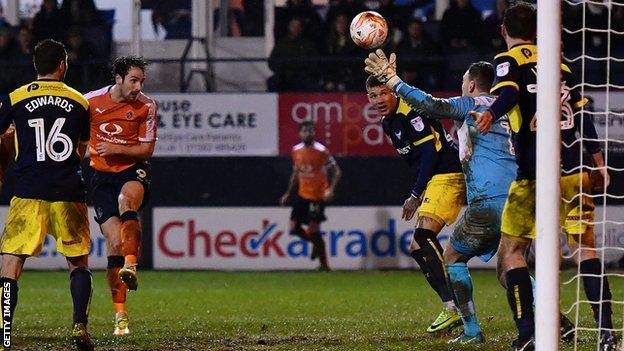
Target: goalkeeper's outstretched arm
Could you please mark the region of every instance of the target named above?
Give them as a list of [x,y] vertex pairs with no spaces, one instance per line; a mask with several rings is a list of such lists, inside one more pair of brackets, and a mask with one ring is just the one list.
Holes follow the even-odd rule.
[[448,99],[441,98],[437,98],[425,92],[402,81],[396,74],[396,56],[393,52],[388,59],[382,50],[378,50],[370,54],[365,61],[366,66],[365,71],[374,76],[381,82],[386,84],[392,90],[401,97],[414,109],[419,110],[425,113],[427,117],[438,119],[454,119],[462,122],[476,106],[474,98],[466,96]]
[[459,121],[464,121],[471,111],[475,109],[476,105],[474,98],[468,96],[451,98],[438,98],[406,83],[399,79],[396,85],[391,88],[394,92],[405,100],[412,107],[425,113],[427,117],[437,119],[453,119]]

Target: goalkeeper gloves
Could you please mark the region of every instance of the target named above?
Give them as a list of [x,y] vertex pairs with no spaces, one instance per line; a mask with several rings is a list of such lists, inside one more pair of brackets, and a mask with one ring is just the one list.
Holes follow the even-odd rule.
[[396,73],[396,55],[391,52],[389,60],[381,49],[377,49],[375,52],[371,52],[365,60],[366,65],[365,70],[368,74],[372,75],[378,79],[381,83],[385,83],[389,88],[393,89],[394,87],[400,80]]

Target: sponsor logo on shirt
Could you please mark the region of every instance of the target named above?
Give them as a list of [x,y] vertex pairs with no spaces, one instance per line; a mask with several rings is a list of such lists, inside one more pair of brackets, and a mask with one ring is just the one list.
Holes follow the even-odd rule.
[[501,77],[505,76],[509,73],[510,63],[508,62],[504,62],[497,65],[496,70],[498,78],[499,77]]

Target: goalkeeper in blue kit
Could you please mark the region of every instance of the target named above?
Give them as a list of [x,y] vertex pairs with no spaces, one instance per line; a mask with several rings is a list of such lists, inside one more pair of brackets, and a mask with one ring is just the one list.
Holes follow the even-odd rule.
[[381,80],[412,107],[430,118],[452,118],[462,127],[457,131],[460,142],[460,155],[466,183],[468,202],[468,208],[456,226],[448,246],[444,251],[444,260],[447,266],[449,282],[454,294],[464,325],[464,331],[448,342],[460,344],[479,343],[485,342],[477,318],[472,296],[473,285],[466,263],[473,257],[477,256],[487,263],[496,252],[501,235],[500,228],[500,220],[509,187],[515,176],[517,170],[508,120],[503,117],[494,124],[489,134],[483,135],[477,132],[470,112],[474,110],[482,111],[488,108],[495,99],[488,94],[494,77],[492,65],[486,62],[473,63],[464,74],[462,84],[462,96],[449,99],[439,99],[405,83],[397,76],[394,68],[396,57],[392,54],[389,61],[380,49],[375,53],[371,53],[366,61],[366,71]]

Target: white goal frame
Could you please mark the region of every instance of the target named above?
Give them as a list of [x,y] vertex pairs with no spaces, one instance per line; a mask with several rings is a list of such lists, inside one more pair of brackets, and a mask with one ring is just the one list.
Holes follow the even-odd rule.
[[560,196],[560,122],[561,108],[560,104],[561,50],[561,0],[537,0],[537,44],[538,48],[537,71],[537,97],[536,114],[538,118],[536,158],[536,237],[535,242],[536,256],[536,281],[535,334],[537,351],[550,351],[559,350],[559,300],[560,232],[559,218]]

